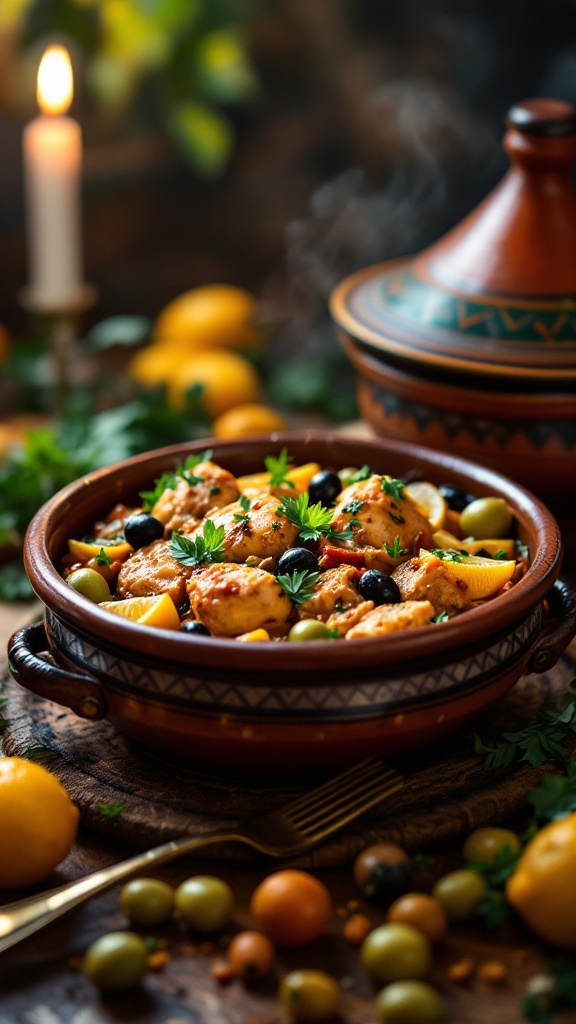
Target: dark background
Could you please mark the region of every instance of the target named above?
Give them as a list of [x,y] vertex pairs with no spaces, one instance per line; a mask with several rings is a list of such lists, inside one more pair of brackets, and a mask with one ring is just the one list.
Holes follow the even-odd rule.
[[[86,146],[83,184],[86,279],[98,286],[98,302],[86,317],[89,323],[113,314],[154,314],[175,295],[202,282],[229,281],[255,290],[282,328],[281,336],[305,348],[330,344],[325,301],[336,281],[353,270],[376,261],[418,250],[459,220],[499,179],[507,167],[501,144],[507,108],[518,99],[545,95],[576,101],[576,8],[573,0],[477,0],[462,2],[410,0],[282,0],[258,4],[249,25],[249,48],[262,86],[257,102],[231,111],[237,139],[233,159],[221,178],[206,181],[191,171],[170,139],[132,134],[105,139],[76,106],[72,112],[82,120]],[[27,319],[17,299],[26,281],[26,250],[20,145],[25,116],[0,110],[0,321],[16,333],[26,330]],[[7,75],[9,54],[0,48],[0,64]]]

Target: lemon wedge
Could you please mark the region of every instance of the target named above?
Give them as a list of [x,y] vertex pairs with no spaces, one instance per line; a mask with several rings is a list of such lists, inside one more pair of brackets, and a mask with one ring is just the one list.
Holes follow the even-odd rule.
[[492,558],[504,554],[507,561],[515,559],[516,549],[515,541],[510,538],[495,538],[480,540],[460,539],[446,530],[438,530],[433,533],[432,538],[436,548],[462,550],[466,551],[471,555],[476,555],[483,550]]
[[[321,467],[317,462],[303,464],[287,471],[286,476],[286,480],[290,481],[293,485],[296,493],[304,493],[307,489],[310,482],[313,476],[320,471]],[[237,478],[236,482],[238,487],[241,492],[245,492],[249,490],[259,491],[270,483],[270,472],[263,471],[258,473],[251,474]]]
[[427,559],[435,557],[441,557],[447,571],[453,579],[465,582],[467,586],[466,597],[467,601],[481,600],[489,597],[498,592],[512,577],[516,567],[516,563],[513,559],[504,561],[472,555],[463,555],[458,551],[447,550],[436,556],[432,553],[421,548],[420,553],[420,559]]
[[159,595],[136,597],[118,601],[105,601],[100,603],[99,607],[143,625],[173,630],[179,629],[180,621],[177,609],[169,594],[164,593]]
[[68,542],[69,551],[73,558],[81,563],[85,563],[92,559],[98,557],[101,551],[112,561],[125,561],[134,550],[132,546],[126,542],[122,542],[115,544],[109,544],[94,542],[87,542],[71,539]]
[[421,513],[428,519],[433,530],[439,530],[444,526],[448,509],[447,502],[436,486],[426,481],[412,481],[406,485],[404,492],[413,502]]

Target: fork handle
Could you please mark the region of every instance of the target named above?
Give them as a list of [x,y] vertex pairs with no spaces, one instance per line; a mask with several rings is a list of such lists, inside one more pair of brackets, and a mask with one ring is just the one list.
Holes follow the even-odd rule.
[[15,945],[88,899],[146,870],[169,862],[181,856],[217,842],[234,840],[245,841],[237,834],[216,831],[197,837],[183,837],[159,846],[120,862],[92,873],[83,878],[61,886],[39,896],[27,898],[0,907],[0,953]]

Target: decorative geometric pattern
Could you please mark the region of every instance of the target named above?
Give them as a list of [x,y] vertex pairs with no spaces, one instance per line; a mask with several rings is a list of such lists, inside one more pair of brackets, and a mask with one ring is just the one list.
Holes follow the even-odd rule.
[[292,716],[299,720],[314,719],[320,709],[324,719],[347,721],[374,718],[411,703],[416,699],[440,699],[463,689],[473,689],[518,660],[530,647],[541,626],[543,610],[538,606],[516,629],[481,650],[447,664],[406,675],[392,670],[374,668],[363,670],[353,682],[335,680],[311,689],[277,681],[270,683],[268,673],[263,673],[262,681],[254,682],[254,673],[247,674],[247,682],[232,667],[229,674],[193,667],[173,673],[138,664],[135,656],[121,658],[101,646],[96,646],[71,631],[50,611],[46,611],[46,627],[49,640],[83,671],[91,673],[122,691],[144,695],[204,713],[248,717],[257,713],[259,718],[274,719]]

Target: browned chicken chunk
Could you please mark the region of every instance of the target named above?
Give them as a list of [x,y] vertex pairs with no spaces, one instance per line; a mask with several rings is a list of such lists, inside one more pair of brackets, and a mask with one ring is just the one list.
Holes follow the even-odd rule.
[[415,557],[399,566],[391,573],[398,586],[403,601],[412,600],[418,601],[429,600],[433,606],[435,615],[445,612],[452,614],[460,610],[466,603],[467,584],[462,580],[454,579],[442,560],[433,555],[428,555],[424,558]]
[[329,616],[325,623],[328,629],[332,630],[336,629],[340,637],[346,636],[350,629],[359,623],[367,613],[373,610],[375,606],[373,601],[363,601],[362,603],[348,608],[341,612],[336,612]]
[[342,564],[322,572],[315,588],[314,594],[305,602],[299,606],[299,618],[318,618],[325,621],[331,614],[345,611],[347,608],[361,604],[364,600],[356,587],[362,575],[362,571],[350,565]]
[[202,519],[210,510],[222,507],[236,501],[239,495],[235,477],[228,471],[208,460],[198,464],[188,472],[189,479],[179,477],[176,487],[165,489],[152,508],[150,513],[164,524],[167,532],[175,531],[180,532],[185,524],[190,520],[197,521]]
[[378,606],[364,616],[358,624],[349,629],[345,636],[347,640],[364,638],[383,635],[414,628],[426,626],[434,615],[434,609],[429,601],[408,601],[397,604],[386,604]]
[[178,608],[186,599],[186,581],[193,570],[174,559],[170,554],[168,541],[159,540],[138,550],[123,564],[119,574],[116,589],[116,597],[124,599],[134,597],[149,596],[168,593]]
[[194,570],[187,586],[191,611],[214,635],[232,637],[263,627],[271,634],[285,632],[292,612],[292,604],[272,574],[258,568],[228,563],[214,563]]
[[[247,558],[254,556],[262,559],[270,557],[277,558],[295,542],[299,529],[287,520],[285,516],[278,513],[279,506],[278,499],[268,494],[249,500],[249,506],[236,502],[216,511],[209,516],[216,528],[223,527],[225,532],[223,546],[225,553],[225,560],[237,563],[245,562]],[[203,529],[203,524],[195,524],[182,532],[192,539],[201,534]]]

